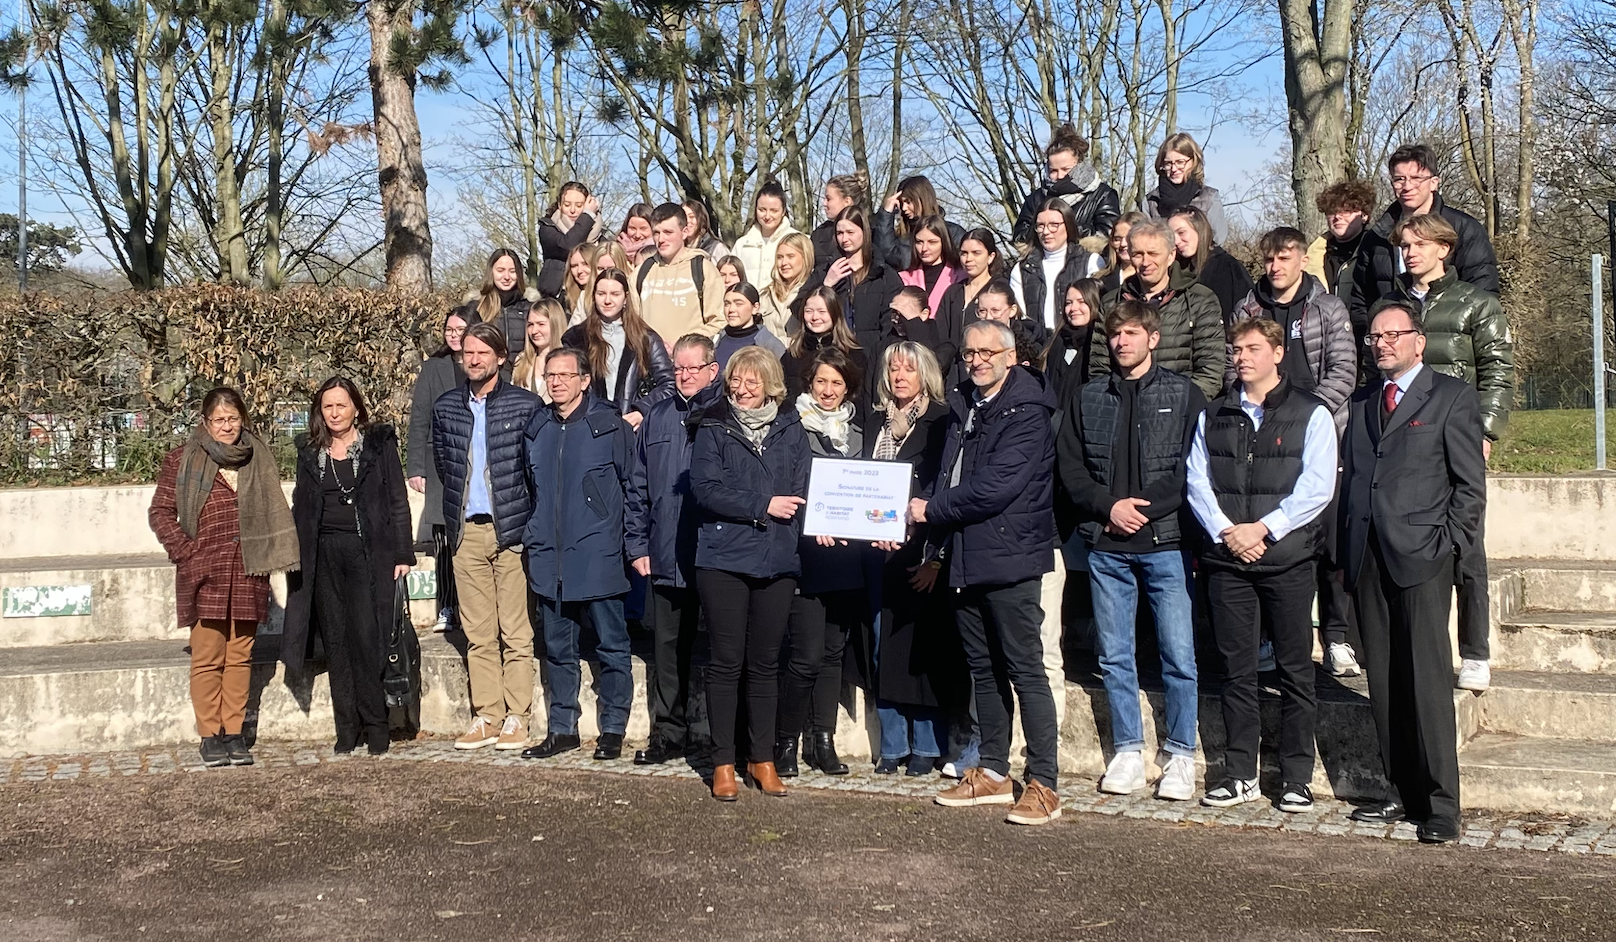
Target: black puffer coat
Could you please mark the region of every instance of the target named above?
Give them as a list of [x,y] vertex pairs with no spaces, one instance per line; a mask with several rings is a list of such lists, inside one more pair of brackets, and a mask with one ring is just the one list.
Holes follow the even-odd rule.
[[[533,414],[545,405],[537,395],[499,379],[487,397],[486,414],[487,467],[497,539],[501,549],[519,545],[531,511],[524,448],[524,431]],[[474,421],[469,405],[469,383],[443,394],[434,405],[432,430],[434,459],[443,484],[443,510],[449,546],[457,548],[463,535],[470,450]]]
[[584,212],[579,215],[567,231],[563,232],[552,216],[539,221],[538,232],[543,260],[537,278],[536,287],[541,297],[560,298],[564,287],[567,259],[574,248],[590,239],[592,234],[596,234],[597,222],[591,214]]
[[[651,405],[672,395],[675,391],[673,365],[663,340],[653,329],[646,328],[649,357],[647,365],[640,364],[634,351],[626,346],[620,359],[617,376],[609,389],[606,377],[593,376],[590,390],[596,398],[613,405],[621,413],[636,411],[646,414]],[[567,329],[562,338],[562,345],[588,352],[584,325],[580,324]]]
[[1071,207],[1077,223],[1076,240],[1096,235],[1108,238],[1120,215],[1120,197],[1116,190],[1095,176],[1086,190],[1070,177],[1057,181],[1043,183],[1028,195],[1014,225],[1011,240],[1013,244],[1036,245],[1035,232],[1036,216],[1043,204],[1052,198],[1060,198]]

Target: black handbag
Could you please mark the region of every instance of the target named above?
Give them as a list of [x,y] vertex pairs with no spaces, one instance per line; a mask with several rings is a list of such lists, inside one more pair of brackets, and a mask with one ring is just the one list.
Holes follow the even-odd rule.
[[382,678],[390,731],[413,738],[419,730],[422,685],[420,667],[421,654],[419,641],[409,613],[409,594],[406,576],[395,579],[395,602]]

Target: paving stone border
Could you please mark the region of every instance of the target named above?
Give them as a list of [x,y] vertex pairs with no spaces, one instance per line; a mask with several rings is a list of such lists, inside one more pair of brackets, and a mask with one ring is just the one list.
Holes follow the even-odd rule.
[[[686,779],[696,788],[701,775],[690,765],[634,766],[627,746],[623,760],[594,762],[588,748],[544,761],[523,760],[515,753],[490,750],[459,751],[445,738],[394,744],[388,755],[376,759],[365,754],[332,755],[329,743],[259,742],[254,748],[256,763],[252,768],[207,769],[191,744],[124,752],[63,756],[37,756],[0,760],[0,785],[97,780],[139,775],[154,776],[187,773],[251,775],[255,770],[366,762],[437,762]],[[1101,795],[1091,777],[1068,777],[1059,791],[1065,813],[1093,814],[1194,825],[1256,828],[1339,837],[1359,837],[1411,842],[1417,840],[1413,825],[1378,826],[1349,821],[1350,803],[1320,798],[1309,814],[1282,813],[1267,800],[1224,809],[1205,808],[1196,802],[1167,802],[1155,799],[1148,788],[1127,796]],[[1616,822],[1590,820],[1579,816],[1506,814],[1469,810],[1459,844],[1470,847],[1616,856]],[[787,784],[793,790],[866,793],[928,799],[950,783],[937,775],[915,778],[875,775],[866,763],[858,763],[851,775],[835,777],[809,770]]]

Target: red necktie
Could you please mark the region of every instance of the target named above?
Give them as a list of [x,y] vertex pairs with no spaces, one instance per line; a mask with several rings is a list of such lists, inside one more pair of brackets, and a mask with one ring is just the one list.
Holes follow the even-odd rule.
[[1383,405],[1385,412],[1389,414],[1395,411],[1397,404],[1397,395],[1398,385],[1394,382],[1389,382],[1384,387]]

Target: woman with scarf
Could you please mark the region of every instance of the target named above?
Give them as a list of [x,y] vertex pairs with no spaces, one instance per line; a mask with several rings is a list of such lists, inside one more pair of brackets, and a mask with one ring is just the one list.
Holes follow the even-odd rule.
[[148,515],[148,523],[176,566],[176,603],[178,624],[190,627],[191,671],[190,693],[205,765],[252,765],[253,758],[242,731],[249,691],[252,653],[257,625],[267,620],[272,591],[278,604],[286,603],[286,574],[299,566],[299,539],[271,449],[250,427],[245,401],[237,390],[219,386],[203,396],[200,423],[186,443],[165,455]]
[[[1028,195],[1013,227],[1011,240],[1013,244],[1030,246],[1034,242],[1036,215],[1050,199],[1060,199],[1071,208],[1076,225],[1075,239],[1087,240],[1094,239],[1103,240],[1111,233],[1120,213],[1120,197],[1116,190],[1101,180],[1096,170],[1088,161],[1091,146],[1071,124],[1063,124],[1055,130],[1046,148],[1046,173],[1043,182]],[[1097,243],[1087,243],[1092,250],[1097,250]]]
[[413,388],[408,432],[407,487],[425,496],[416,541],[417,550],[432,552],[435,558],[437,620],[433,630],[440,633],[458,625],[455,610],[457,603],[453,573],[453,547],[448,545],[443,514],[442,485],[432,453],[432,406],[443,393],[467,382],[460,360],[461,342],[468,325],[467,311],[456,308],[447,315],[443,332],[444,346],[423,363]]
[[[801,574],[787,629],[789,657],[781,683],[779,723],[773,758],[781,778],[798,775],[799,742],[806,731],[813,735],[806,753],[808,766],[829,775],[846,775],[849,769],[837,756],[834,737],[842,679],[843,654],[849,637],[865,619],[869,603],[864,577],[864,547],[826,536],[803,537],[800,544]],[[863,433],[853,403],[862,383],[861,369],[844,352],[833,346],[818,349],[809,366],[809,389],[798,396],[795,405],[814,457],[857,458],[863,453]]]
[[[917,524],[903,543],[876,544],[885,556],[881,567],[879,641],[876,647],[875,695],[881,733],[876,773],[893,775],[902,764],[911,777],[931,774],[940,764],[948,743],[948,715],[968,708],[969,685],[964,656],[950,610],[944,562],[923,562],[927,526]],[[939,363],[925,347],[910,341],[892,345],[884,352],[876,392],[878,429],[865,437],[865,456],[875,460],[908,462],[912,466],[911,497],[929,498],[940,468],[949,412]]]
[[293,504],[303,564],[287,604],[281,654],[290,674],[302,672],[308,660],[319,660],[313,638],[318,633],[327,667],[336,734],[334,754],[351,753],[362,740],[372,756],[389,751],[389,724],[382,679],[387,637],[395,615],[394,583],[416,563],[409,539],[410,513],[402,479],[397,438],[391,426],[370,424],[367,405],[356,383],[336,375],[320,385],[311,402],[307,432],[297,438],[298,455]]
[[760,316],[765,328],[784,344],[800,326],[800,302],[818,256],[812,239],[804,233],[790,233],[782,239],[776,249],[775,265],[768,284],[760,290]]
[[733,354],[743,348],[756,345],[765,349],[778,358],[785,354],[785,345],[771,333],[763,328],[759,312],[759,294],[753,286],[743,282],[727,287],[724,298],[725,329],[715,338],[715,358],[722,371]]
[[1158,185],[1147,194],[1140,209],[1151,219],[1166,221],[1179,209],[1193,207],[1205,213],[1209,221],[1214,241],[1220,242],[1227,238],[1228,232],[1222,201],[1218,190],[1205,184],[1203,152],[1192,136],[1182,132],[1171,135],[1161,146],[1156,157],[1155,168],[1158,174]]
[[[520,350],[524,340],[527,315],[536,294],[530,296],[525,280],[520,256],[510,249],[500,248],[491,253],[481,290],[469,301],[474,302],[475,319],[479,322],[492,322],[506,335],[508,349]],[[504,375],[509,376],[509,364]]]
[[735,353],[723,374],[727,395],[687,423],[696,427],[690,471],[690,493],[698,509],[699,527],[695,560],[697,587],[709,634],[710,659],[706,674],[706,696],[713,747],[712,797],[725,802],[738,798],[736,727],[741,674],[746,673],[748,779],[766,794],[782,798],[787,793],[773,762],[779,694],[779,658],[800,570],[799,547],[801,511],[807,489],[810,450],[797,410],[780,406],[787,396],[779,363],[764,349],[750,346]]
[[600,204],[583,183],[568,180],[562,187],[556,199],[539,223],[538,233],[542,254],[542,264],[536,281],[539,295],[546,298],[560,298],[563,292],[569,257],[575,247],[597,240],[600,234]]

